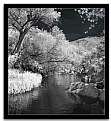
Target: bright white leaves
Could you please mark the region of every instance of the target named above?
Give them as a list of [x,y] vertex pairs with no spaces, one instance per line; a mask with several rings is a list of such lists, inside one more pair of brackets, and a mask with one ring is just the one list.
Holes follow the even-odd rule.
[[9,55],[8,60],[8,68],[12,68],[13,67],[15,62],[16,62],[18,58],[18,54],[14,54],[16,55]]
[[34,25],[32,24],[36,24],[34,23],[38,22],[38,20],[45,22],[47,24],[52,23],[54,21],[58,21],[58,20],[61,15],[61,13],[54,10],[56,9],[52,8],[9,8],[8,11],[8,21],[9,25],[13,25],[13,27],[14,27],[18,30],[19,30],[23,27],[29,27]]
[[29,72],[20,73],[18,70],[14,70],[10,69],[8,71],[8,94],[12,94],[25,93],[27,91],[29,91],[35,87],[37,87],[41,84],[42,78],[43,77],[39,74],[37,74]]
[[28,48],[30,48],[27,50],[30,50],[32,48],[33,51],[32,45],[31,47],[32,44],[36,46],[35,51],[37,47],[38,48],[39,48],[43,54],[42,57],[44,59],[40,61],[45,61],[47,62],[49,60],[53,60],[57,61],[60,60],[62,61],[63,59],[65,63],[74,61],[72,62],[77,63],[79,64],[82,60],[82,53],[81,49],[76,46],[72,45],[71,44],[68,40],[66,40],[65,36],[62,31],[63,30],[61,30],[56,26],[54,27],[53,28],[51,33],[46,32],[48,31],[44,31],[37,29],[36,28],[35,32],[33,28],[31,32],[33,34],[29,34],[31,35],[31,40],[29,42],[30,44]]
[[45,53],[49,52],[52,47],[56,44],[56,39],[52,36],[51,35],[51,34],[44,31],[43,33],[39,33],[37,34],[37,38],[35,38],[36,40],[36,42],[39,46],[43,53]]

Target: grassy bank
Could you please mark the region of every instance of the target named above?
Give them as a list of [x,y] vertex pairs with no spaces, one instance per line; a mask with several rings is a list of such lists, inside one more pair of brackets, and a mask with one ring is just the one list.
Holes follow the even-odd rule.
[[34,88],[39,86],[40,85],[42,80],[42,76],[39,74],[28,72],[26,72],[20,73],[20,71],[16,69],[8,69],[8,94],[14,94],[23,93],[29,91]]

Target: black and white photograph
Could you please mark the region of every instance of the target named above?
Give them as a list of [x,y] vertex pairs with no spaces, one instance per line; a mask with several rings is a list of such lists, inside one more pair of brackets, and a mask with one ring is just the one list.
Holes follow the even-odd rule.
[[[50,119],[52,115],[54,119],[60,118],[65,119],[71,118],[74,119],[88,118],[94,119],[99,118],[108,119],[109,113],[109,98],[109,79],[106,80],[106,75],[108,78],[108,63],[109,57],[108,53],[109,41],[109,4],[66,4],[66,7],[62,4],[43,4],[4,4],[4,20],[6,21],[4,24],[4,49],[8,56],[8,76],[8,80],[4,79],[4,97],[6,98],[4,104],[4,117],[7,119],[14,119],[12,118],[23,119],[21,118]],[[7,41],[8,48],[5,43]],[[5,85],[7,82],[7,86]]]

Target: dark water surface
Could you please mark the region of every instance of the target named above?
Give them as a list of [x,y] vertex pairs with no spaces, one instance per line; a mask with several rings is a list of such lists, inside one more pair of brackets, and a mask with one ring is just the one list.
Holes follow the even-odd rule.
[[[88,109],[85,111],[83,107],[82,108],[78,108],[78,105],[81,101],[80,97],[76,95],[77,96],[74,96],[68,93],[66,90],[70,84],[71,82],[76,81],[80,81],[80,78],[76,76],[72,75],[53,75],[55,76],[50,76],[45,79],[45,82],[43,86],[39,88],[32,91],[28,92],[24,94],[19,94],[15,96],[9,96],[9,114],[72,114],[91,113],[90,109],[88,104]],[[95,113],[101,113],[100,109],[99,111]],[[93,106],[91,105],[90,105],[91,107]],[[93,112],[94,114],[94,111]]]

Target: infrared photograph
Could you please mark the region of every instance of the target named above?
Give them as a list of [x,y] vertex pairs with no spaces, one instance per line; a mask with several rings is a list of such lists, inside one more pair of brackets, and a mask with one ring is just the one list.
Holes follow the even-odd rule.
[[[107,53],[107,61],[106,58],[106,50],[108,51],[109,34],[108,28],[109,26],[109,15],[105,13],[109,13],[109,4],[91,4],[84,4],[75,4],[67,5],[63,8],[63,4],[52,4],[46,5],[28,4],[4,4],[4,20],[6,21],[4,24],[4,39],[6,39],[8,47],[7,51],[8,57],[8,80],[4,80],[4,95],[5,99],[4,108],[4,119],[20,119],[25,118],[46,119],[50,119],[52,114],[54,120],[55,119],[59,118],[64,119],[82,119],[86,118],[93,119],[103,119],[108,119],[109,111],[108,101],[109,91],[109,79],[105,80],[106,75],[110,72],[105,73],[109,67],[108,64],[108,52]],[[106,62],[108,67],[106,69]],[[107,43],[107,48],[105,47]],[[6,48],[6,45],[3,46]],[[5,84],[6,82],[7,86]]]

